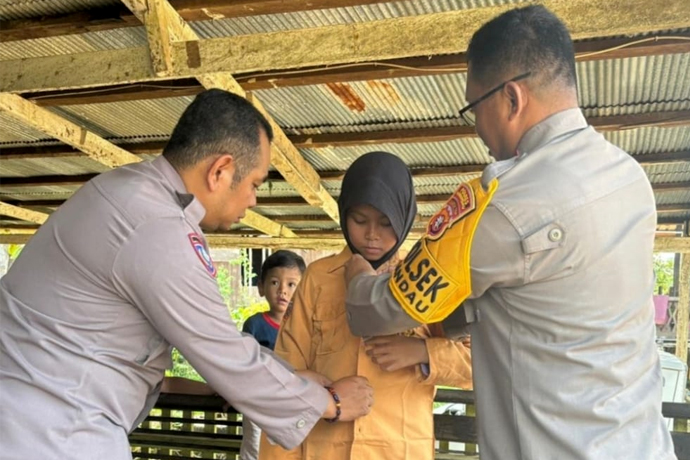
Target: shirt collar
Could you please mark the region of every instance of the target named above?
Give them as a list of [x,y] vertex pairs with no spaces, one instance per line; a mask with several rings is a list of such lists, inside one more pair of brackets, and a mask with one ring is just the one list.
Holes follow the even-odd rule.
[[179,174],[164,156],[160,155],[151,162],[154,168],[160,172],[165,179],[173,188],[179,203],[184,211],[185,215],[192,221],[198,224],[202,220],[206,213],[206,211],[202,204],[191,194],[187,192],[186,188]]
[[567,134],[586,128],[588,124],[580,109],[578,108],[572,108],[553,114],[534,126],[524,134],[518,145],[517,156],[509,159],[492,163],[487,166],[483,172],[482,177],[482,184],[486,189],[490,181],[500,176],[510,170],[522,159],[527,155],[532,152]]
[[588,124],[580,109],[578,108],[572,108],[553,114],[534,126],[524,134],[518,145],[518,154],[520,157],[524,153],[532,152],[556,139],[556,138],[574,131],[586,128]]
[[327,273],[331,273],[343,267],[347,261],[352,257],[352,253],[348,247],[345,247],[340,253],[336,255],[331,259],[331,263],[329,265],[326,269]]
[[[340,253],[332,257],[331,262],[326,269],[326,273],[332,273],[344,267],[345,264],[349,261],[352,256],[351,250],[346,246]],[[399,252],[398,252],[376,270],[377,274],[390,272],[398,263],[400,261]]]

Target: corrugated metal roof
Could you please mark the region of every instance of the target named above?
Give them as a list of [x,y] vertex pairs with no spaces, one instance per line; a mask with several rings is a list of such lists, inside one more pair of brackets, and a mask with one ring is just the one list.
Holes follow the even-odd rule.
[[280,216],[313,215],[324,215],[322,210],[306,205],[302,206],[257,206],[257,211],[266,216]]
[[17,41],[0,42],[0,61],[61,55],[143,46],[147,46],[146,30],[142,27],[132,27],[124,29],[118,29],[96,32],[89,32],[82,34],[60,36]]
[[347,7],[279,14],[223,19],[190,23],[197,33],[204,38],[223,36],[230,36],[328,26],[425,14],[498,5],[523,3],[527,0],[411,0],[368,5]]
[[[402,78],[301,87],[282,88],[257,91],[257,95],[277,121],[287,132],[307,134],[374,131],[462,125],[456,111],[466,103],[464,96],[465,74],[453,74]],[[690,54],[684,54],[580,63],[581,75],[581,98],[588,116],[597,116],[667,110],[690,109]],[[191,96],[161,99],[72,106],[50,109],[78,123],[82,123],[100,135],[115,139],[134,137],[146,139],[152,136],[159,138],[167,136],[184,109],[191,101]],[[33,131],[23,129],[0,119],[0,143],[47,139]],[[637,68],[643,76],[625,79],[626,83],[619,83],[616,76],[625,71],[634,72]],[[679,75],[673,82],[664,81],[663,75]],[[615,86],[618,91],[610,91]]]
[[[441,126],[456,126],[462,124],[457,115],[458,110],[467,103],[464,96],[466,73],[385,79],[373,81],[352,82],[302,87],[288,87],[257,91],[259,98],[283,127],[307,134],[341,132],[346,126],[348,131],[368,131],[397,128],[394,123],[414,122],[419,124],[410,127]],[[667,55],[584,62],[578,63],[579,95],[586,116],[604,116],[646,113],[653,111],[673,111],[690,109],[690,54]],[[619,75],[633,75],[620,82]]]
[[[330,9],[193,22],[189,22],[191,26],[202,38],[209,38],[296,29],[366,21],[503,4],[520,3],[516,0],[445,0],[441,1],[427,0],[409,0],[399,2]],[[143,46],[147,43],[144,28],[130,27],[119,30],[110,30],[58,37],[0,43],[0,60],[18,59],[28,57],[44,56],[137,46]],[[118,3],[111,0],[53,0],[49,1],[14,2],[0,7],[0,18],[14,19],[56,15]]]
[[452,74],[401,78],[296,87],[288,87],[256,91],[256,94],[281,125],[287,128],[299,128],[322,127],[321,132],[332,132],[328,127],[335,126],[352,126],[368,124],[447,119],[451,125],[462,125],[456,114],[465,103],[464,92],[466,81],[466,74]]
[[345,170],[356,158],[370,151],[386,151],[396,154],[411,167],[438,166],[444,166],[462,164],[486,164],[490,162],[487,150],[479,138],[466,139],[431,143],[381,144],[373,144],[364,146],[342,147],[333,147],[314,149],[301,149],[303,156],[318,170]]
[[665,192],[661,193],[657,192],[655,193],[657,205],[666,205],[684,203],[690,203],[690,190],[682,190],[684,191]]
[[659,128],[657,127],[649,127],[619,131],[603,132],[605,138],[627,152],[636,154],[657,153],[669,152],[690,149],[690,126]]
[[103,172],[110,168],[85,156],[75,156],[68,158],[39,158],[35,159],[27,158],[19,160],[2,160],[0,176],[0,184],[3,178],[12,177],[25,177],[49,175],[76,175]]
[[577,64],[579,94],[580,104],[587,116],[605,116],[627,114],[647,113],[651,111],[665,111],[686,110],[690,108],[690,54],[662,55],[583,62]]
[[672,219],[680,221],[689,221],[690,219],[690,211],[681,211],[683,212],[665,213],[661,214],[660,217],[662,220],[665,219]]
[[0,111],[0,147],[4,143],[22,144],[35,142],[48,137],[43,133],[30,127],[16,121],[16,119]]
[[[350,133],[459,126],[458,109],[464,105],[465,73],[457,73],[263,90],[254,92],[288,134]],[[621,115],[690,109],[690,53],[665,55],[577,63],[580,101],[587,116]],[[517,2],[513,1],[431,0],[417,1],[410,0],[354,7],[198,22],[191,24],[203,38],[349,23]],[[116,143],[167,139],[177,120],[192,97],[174,98],[56,107],[50,110]],[[430,143],[386,144],[302,149],[301,153],[318,171],[344,170],[357,158],[368,151],[385,150],[395,153],[413,168],[465,164],[486,164],[491,161],[486,148],[478,138]],[[0,60],[146,45],[146,35],[142,26],[122,29],[60,37],[0,43]],[[645,128],[603,133],[607,139],[636,156],[690,150],[690,125],[670,128]],[[68,159],[2,160],[0,177],[85,174],[103,171],[107,168],[85,157],[74,156]],[[58,14],[120,3],[113,0],[0,1],[0,18],[5,19]],[[56,143],[43,134],[0,113],[0,147]],[[0,190],[3,199],[66,199],[79,186],[6,188]],[[642,165],[653,183],[690,182],[690,162]],[[466,176],[416,177],[415,188],[418,195],[449,195]],[[261,206],[257,211],[268,216],[324,215],[322,210],[306,205],[295,206]],[[291,197],[299,195],[289,183],[278,181],[265,184],[257,191],[260,197]],[[690,203],[690,191],[656,191],[658,205]],[[291,227],[299,229],[331,229],[338,225],[330,222],[300,222]],[[322,184],[335,198],[340,194],[341,181],[329,180]],[[419,213],[427,218],[437,211],[439,204],[421,204]],[[661,213],[662,218],[688,218],[690,212]]]
[[165,140],[170,136],[175,125],[185,109],[192,101],[193,97],[175,97],[169,98],[155,99],[84,105],[73,105],[61,107],[52,107],[51,110],[79,124],[93,127],[93,131],[104,137],[121,139],[134,137]]
[[658,164],[648,165],[643,165],[643,168],[652,183],[681,182],[690,181],[690,163],[686,162],[679,162],[675,163]]

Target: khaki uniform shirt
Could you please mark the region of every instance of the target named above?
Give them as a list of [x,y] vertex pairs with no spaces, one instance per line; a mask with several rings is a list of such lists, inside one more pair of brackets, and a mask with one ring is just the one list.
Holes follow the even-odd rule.
[[38,230],[0,285],[0,459],[102,459],[123,460],[131,457],[127,436],[154,404],[165,369],[170,366],[170,346],[175,345],[215,390],[264,429],[279,443],[290,448],[300,443],[324,411],[331,396],[321,387],[297,377],[251,338],[240,333],[230,319],[214,279],[215,271],[198,224],[206,212],[198,201],[186,192],[182,180],[164,157],[152,161],[131,165],[101,175],[83,186]]
[[[532,128],[520,141],[518,157],[488,166],[481,181],[486,185],[497,176],[499,187],[477,228],[471,251],[472,292],[469,299],[443,323],[449,333],[457,332],[465,321],[471,321],[472,336],[473,368],[482,460],[507,460],[566,459],[599,460],[623,459],[662,460],[675,458],[672,442],[661,415],[662,377],[654,340],[652,255],[656,220],[653,192],[643,170],[628,154],[614,146],[589,127],[578,108],[557,113]],[[348,307],[351,329],[357,334],[390,333],[415,323],[395,305],[385,279],[360,275],[349,287]]]
[[419,366],[411,367],[392,372],[383,371],[366,354],[363,340],[352,335],[347,324],[345,305],[344,264],[352,255],[347,248],[338,255],[319,260],[309,266],[293,298],[293,308],[281,326],[275,348],[276,354],[285,359],[297,369],[311,369],[333,380],[356,374],[367,378],[374,390],[374,404],[369,414],[352,422],[329,423],[321,420],[300,447],[288,452],[263,440],[259,452],[261,460],[297,459],[304,460],[373,460],[387,459],[432,460],[434,456],[433,416],[432,411],[436,384],[471,388],[471,366],[469,350],[460,343],[444,338],[430,338],[426,326],[408,332],[425,339],[430,360],[428,377],[424,375]]

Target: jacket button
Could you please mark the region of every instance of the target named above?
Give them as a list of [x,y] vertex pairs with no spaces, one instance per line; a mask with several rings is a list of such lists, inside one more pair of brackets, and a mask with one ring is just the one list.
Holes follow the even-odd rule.
[[563,236],[563,231],[559,228],[554,228],[549,231],[548,236],[549,240],[553,242],[556,242],[561,240]]
[[297,428],[301,429],[302,428],[305,426],[306,422],[302,419],[300,419],[296,424]]

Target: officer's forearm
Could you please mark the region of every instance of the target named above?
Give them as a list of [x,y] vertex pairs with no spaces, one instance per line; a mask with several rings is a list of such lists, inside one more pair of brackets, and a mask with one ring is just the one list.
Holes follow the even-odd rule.
[[348,320],[352,334],[359,336],[373,336],[395,334],[419,326],[419,324],[403,311],[388,288],[388,282],[390,278],[390,274],[375,276],[364,274],[356,277],[349,283],[346,301]]

